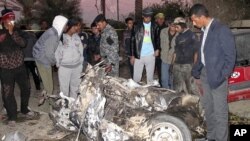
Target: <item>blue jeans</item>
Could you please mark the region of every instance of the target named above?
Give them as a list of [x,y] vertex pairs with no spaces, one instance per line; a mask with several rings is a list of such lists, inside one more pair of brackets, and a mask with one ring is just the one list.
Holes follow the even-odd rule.
[[171,83],[170,79],[170,75],[169,70],[170,64],[169,64],[162,62],[161,67],[161,83],[163,88],[171,89],[170,88],[171,86],[170,81]]

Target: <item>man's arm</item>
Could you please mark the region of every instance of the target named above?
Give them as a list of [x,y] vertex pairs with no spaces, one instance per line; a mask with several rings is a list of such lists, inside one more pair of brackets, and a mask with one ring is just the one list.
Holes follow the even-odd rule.
[[193,64],[195,64],[196,63],[198,58],[199,44],[198,38],[195,34],[195,32],[192,38],[193,42],[194,52]]
[[110,51],[109,53],[111,54],[107,54],[107,58],[109,62],[109,63],[113,63],[116,64],[117,60],[119,63],[119,57],[118,52],[119,50],[118,37],[117,33],[113,30],[111,30],[111,32],[109,34],[108,38],[106,39],[108,44],[110,45]]
[[56,64],[55,53],[56,50],[59,44],[58,39],[56,36],[51,36],[53,37],[49,37],[45,42],[45,54],[47,58],[51,63],[51,65],[55,65]]
[[136,35],[135,31],[135,27],[134,26],[131,32],[130,45],[130,57],[131,55],[130,60],[130,64],[133,65],[134,64],[135,56],[135,52],[134,54],[135,49],[134,49],[136,44],[135,33]]
[[23,38],[25,35],[25,33],[22,33],[20,30],[19,32],[15,30],[12,34],[11,36],[15,43],[19,45],[21,47],[26,47],[27,41]]
[[156,30],[154,34],[155,34],[154,38],[156,39],[154,39],[155,43],[155,50],[154,54],[156,57],[159,56],[160,50],[160,41],[161,43],[160,37],[160,33],[161,31],[159,27],[156,27]]
[[229,28],[226,27],[226,26],[222,26],[219,32],[219,39],[220,47],[222,48],[224,56],[225,56],[225,60],[224,67],[222,71],[222,75],[226,76],[224,77],[228,77],[230,76],[235,65],[236,56],[236,52],[234,36],[233,35]]
[[[59,44],[55,52],[56,66],[59,67],[60,66],[63,54],[62,50],[63,46],[62,42],[59,42]],[[83,57],[82,56],[82,58],[83,58]]]

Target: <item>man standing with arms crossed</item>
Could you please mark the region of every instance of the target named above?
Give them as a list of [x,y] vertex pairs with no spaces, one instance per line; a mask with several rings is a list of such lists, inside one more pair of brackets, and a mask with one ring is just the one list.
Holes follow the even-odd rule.
[[227,102],[228,86],[228,79],[234,67],[235,63],[236,56],[235,43],[234,38],[229,28],[219,22],[215,19],[209,16],[209,12],[205,6],[201,4],[195,4],[190,10],[190,15],[194,25],[195,26],[202,29],[201,47],[198,53],[198,59],[192,70],[192,74],[196,79],[200,79],[203,91],[200,96],[201,102],[205,110],[206,123],[207,127],[207,134],[206,138],[199,139],[199,141],[228,141],[228,106]]

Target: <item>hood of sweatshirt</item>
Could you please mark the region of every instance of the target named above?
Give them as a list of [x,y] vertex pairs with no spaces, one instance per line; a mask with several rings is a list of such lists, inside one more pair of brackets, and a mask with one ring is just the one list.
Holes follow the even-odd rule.
[[66,24],[68,21],[68,19],[66,17],[59,15],[55,17],[53,21],[52,26],[56,29],[58,33],[58,37],[60,37]]

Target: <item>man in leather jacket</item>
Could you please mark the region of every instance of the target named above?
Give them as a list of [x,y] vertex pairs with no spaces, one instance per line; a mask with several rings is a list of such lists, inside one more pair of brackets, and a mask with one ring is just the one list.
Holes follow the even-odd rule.
[[155,57],[159,55],[159,46],[157,46],[157,35],[156,31],[157,27],[152,21],[151,23],[151,18],[153,14],[153,12],[151,8],[147,8],[142,11],[143,16],[143,22],[136,25],[133,30],[132,32],[131,43],[131,59],[130,57],[131,64],[134,64],[134,71],[133,78],[135,82],[137,82],[141,81],[142,74],[144,66],[145,65],[146,67],[147,83],[151,83],[153,80],[154,71],[155,67]]

